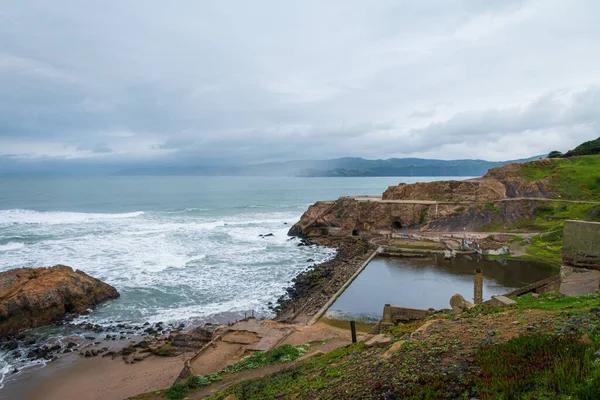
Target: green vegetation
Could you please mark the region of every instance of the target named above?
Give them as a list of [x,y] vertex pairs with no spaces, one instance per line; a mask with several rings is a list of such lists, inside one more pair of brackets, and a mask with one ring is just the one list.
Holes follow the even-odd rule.
[[416,321],[392,326],[387,329],[387,333],[395,337],[399,338],[403,336],[408,333],[412,333],[424,324],[424,320]]
[[547,187],[552,191],[554,196],[558,196],[563,199],[584,200],[600,200],[600,156],[596,155],[590,155],[560,159],[555,159],[548,163],[536,162],[523,164],[522,169],[524,178],[529,181],[535,181],[544,179],[548,179],[548,183]]
[[210,385],[213,381],[214,382],[222,380],[220,374],[214,374],[206,376],[196,375],[191,375],[184,381],[176,383],[169,388],[164,392],[165,397],[172,399],[181,399],[185,397],[187,393],[193,390]]
[[495,206],[492,202],[489,202],[485,204],[485,209],[491,211],[498,213],[502,213],[502,211]]
[[582,220],[596,220],[598,214],[600,214],[600,205],[580,203],[549,202],[534,209],[534,216],[529,219],[523,219],[513,223],[511,227],[515,230],[520,231],[528,231],[533,232],[538,231],[543,232],[561,229],[565,220],[569,219]]
[[584,310],[600,306],[600,292],[596,292],[595,294],[577,297],[562,297],[558,294],[554,293],[538,295],[540,297],[535,297],[530,294],[518,297],[511,297],[513,300],[518,301],[517,307],[521,310],[535,309],[556,311],[559,310]]
[[[272,399],[278,397],[281,393],[286,394],[302,392],[309,394],[315,394],[332,382],[339,381],[343,365],[339,363],[342,358],[359,352],[363,347],[362,342],[350,346],[339,348],[327,354],[317,354],[301,363],[287,369],[280,373],[266,379],[255,379],[242,382],[211,398],[214,399],[222,399],[234,393],[239,399]],[[311,374],[318,372],[316,376]]]
[[548,154],[548,158],[562,158],[564,156],[562,152],[558,151],[553,151]]
[[419,217],[419,222],[420,224],[424,224],[426,221],[428,213],[428,207],[421,209]]
[[579,156],[588,155],[600,154],[600,138],[594,140],[586,142],[578,146],[574,149],[567,152],[564,156],[567,157]]
[[[594,354],[600,346],[600,307],[600,292],[592,295],[573,298],[562,298],[557,294],[535,296],[527,295],[518,298],[518,305],[507,310],[481,305],[460,316],[440,314],[434,316],[439,322],[423,336],[418,336],[394,347],[366,348],[360,343],[338,349],[328,354],[319,354],[274,374],[236,383],[210,399],[221,400],[232,394],[239,399],[296,399],[333,398],[364,399],[463,399],[478,398],[483,400],[500,399],[574,399],[583,400],[600,398],[600,358]],[[424,321],[391,327],[387,333],[393,335],[393,344],[400,340],[406,340],[405,335],[415,331]]]
[[527,255],[534,259],[538,259],[553,265],[560,266],[562,263],[562,247],[563,229],[554,231],[534,236],[531,240],[531,245],[526,248]]
[[[481,375],[475,380],[476,391],[482,399],[545,399],[570,398],[591,400],[600,398],[600,363],[594,353],[594,348],[580,341],[575,335],[559,336],[545,334],[521,336],[502,344],[485,348],[478,354],[476,361],[481,369]],[[600,345],[600,340],[595,336],[594,345]]]
[[496,223],[492,223],[481,227],[477,230],[484,232],[549,232],[562,229],[565,220],[570,219],[592,221],[600,222],[600,205],[596,204],[580,203],[571,203],[556,201],[550,201],[535,208],[532,218],[520,219],[514,222]]
[[183,399],[189,392],[209,385],[214,382],[222,380],[222,375],[226,374],[230,374],[246,370],[251,370],[274,364],[292,361],[295,360],[307,351],[309,345],[299,346],[294,346],[286,344],[266,352],[257,352],[237,362],[214,374],[206,376],[198,375],[191,375],[184,381],[176,383],[169,388],[164,392],[164,396],[170,399]]

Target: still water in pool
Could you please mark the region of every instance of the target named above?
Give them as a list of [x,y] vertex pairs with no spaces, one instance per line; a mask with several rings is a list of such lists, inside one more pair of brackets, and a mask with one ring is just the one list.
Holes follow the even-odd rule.
[[457,292],[469,301],[473,301],[473,278],[475,269],[482,269],[484,277],[483,294],[484,300],[523,286],[549,277],[558,273],[557,269],[546,264],[528,261],[510,260],[491,260],[479,257],[462,256],[451,260],[444,260],[443,256],[438,255],[428,258],[375,258],[327,311],[326,317],[338,319],[354,319],[366,321],[380,320],[384,304],[390,304],[395,306],[424,309],[431,308],[449,308],[449,298]]

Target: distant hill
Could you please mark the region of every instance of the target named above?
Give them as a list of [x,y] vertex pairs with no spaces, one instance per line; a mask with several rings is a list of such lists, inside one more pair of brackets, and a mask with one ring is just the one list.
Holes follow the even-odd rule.
[[307,177],[361,177],[394,176],[480,176],[485,174],[489,169],[515,162],[523,162],[537,159],[544,156],[537,156],[526,159],[494,162],[482,160],[443,160],[412,158],[395,158],[383,160],[371,160],[360,158],[341,158],[325,160],[303,160],[275,163],[265,163],[246,166],[224,167],[195,166],[177,167],[162,167],[127,169],[119,171],[117,175],[192,175],[225,176],[284,176]]

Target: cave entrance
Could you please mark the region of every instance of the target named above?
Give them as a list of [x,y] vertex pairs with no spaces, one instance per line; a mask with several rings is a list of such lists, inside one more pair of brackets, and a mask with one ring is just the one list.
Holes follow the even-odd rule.
[[359,236],[359,230],[357,229],[353,229],[352,232],[352,236]]
[[395,220],[395,221],[392,222],[391,227],[392,231],[398,230],[402,229],[402,225],[400,221]]

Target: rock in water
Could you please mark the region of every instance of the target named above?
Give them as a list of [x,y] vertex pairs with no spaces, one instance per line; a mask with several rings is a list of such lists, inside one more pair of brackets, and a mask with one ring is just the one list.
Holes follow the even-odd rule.
[[75,271],[69,266],[58,265],[50,268],[24,268],[14,269],[0,273],[0,337],[5,337],[13,335],[24,329],[47,325],[60,320],[68,313],[86,313],[87,309],[102,302],[119,297],[117,290],[113,287],[80,271]]

